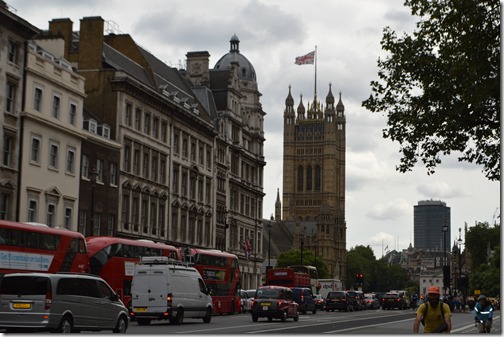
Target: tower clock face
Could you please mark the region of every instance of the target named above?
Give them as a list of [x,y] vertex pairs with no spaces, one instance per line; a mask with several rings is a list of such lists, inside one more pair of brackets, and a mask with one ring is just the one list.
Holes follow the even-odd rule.
[[194,63],[192,66],[192,71],[195,73],[200,73],[201,71],[201,64],[199,63]]

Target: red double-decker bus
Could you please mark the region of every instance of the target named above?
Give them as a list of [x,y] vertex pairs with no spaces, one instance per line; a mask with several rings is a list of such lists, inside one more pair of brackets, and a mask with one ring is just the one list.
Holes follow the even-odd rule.
[[302,272],[299,272],[294,269],[294,268],[288,267],[284,268],[275,268],[267,270],[266,279],[266,285],[275,285],[289,287],[291,288],[296,287],[311,287],[310,280],[310,276]]
[[136,240],[123,238],[103,236],[95,236],[86,238],[89,255],[90,273],[98,275],[107,281],[112,288],[121,298],[126,307],[129,307],[131,300],[131,286],[134,270],[134,265],[139,262],[142,256],[166,256],[172,259],[180,260],[179,251],[173,246],[148,240]]
[[44,224],[34,223],[24,223],[0,220],[0,274],[4,274],[16,272],[45,272],[49,273],[64,272],[89,272],[89,265],[85,238],[81,233],[69,230],[50,227]]
[[201,275],[205,282],[212,292],[213,312],[219,314],[227,313],[228,314],[233,314],[241,311],[241,299],[238,291],[240,287],[240,272],[238,258],[236,255],[218,250],[190,248],[180,248],[181,255],[183,261],[191,262]]

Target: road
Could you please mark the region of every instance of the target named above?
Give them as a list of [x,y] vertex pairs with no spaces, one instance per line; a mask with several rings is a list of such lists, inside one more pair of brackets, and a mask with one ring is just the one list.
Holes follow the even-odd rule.
[[[135,322],[130,323],[127,333],[142,335],[146,334],[175,333],[198,334],[232,334],[255,333],[278,334],[319,334],[323,333],[354,334],[412,334],[412,329],[415,313],[411,310],[383,310],[379,309],[359,312],[331,312],[319,311],[314,315],[310,313],[300,316],[298,323],[289,318],[285,324],[276,319],[269,323],[266,319],[259,319],[257,323],[252,322],[250,314],[242,314],[213,316],[210,324],[205,324],[199,319],[184,319],[184,325],[172,325],[164,321],[156,321],[147,326],[140,326]],[[477,333],[471,313],[457,313],[452,313],[452,333]],[[494,313],[493,334],[501,334],[500,310]]]

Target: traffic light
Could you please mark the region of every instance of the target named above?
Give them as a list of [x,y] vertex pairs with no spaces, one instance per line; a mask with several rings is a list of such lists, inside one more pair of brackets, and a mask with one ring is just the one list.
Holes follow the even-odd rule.
[[360,284],[362,287],[363,283],[363,280],[364,274],[361,273],[359,276],[360,280]]
[[355,275],[355,279],[356,285],[359,285],[359,275],[357,272]]

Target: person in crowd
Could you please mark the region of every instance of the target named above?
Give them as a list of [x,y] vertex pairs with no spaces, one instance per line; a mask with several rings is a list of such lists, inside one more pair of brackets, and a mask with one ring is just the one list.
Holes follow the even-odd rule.
[[413,332],[418,334],[420,323],[424,325],[423,333],[436,333],[443,332],[450,333],[451,329],[451,313],[449,305],[440,301],[440,289],[436,286],[429,287],[427,292],[428,302],[426,303],[422,303],[418,308],[416,312],[416,318],[413,325]]

